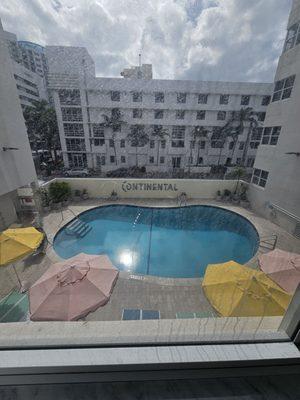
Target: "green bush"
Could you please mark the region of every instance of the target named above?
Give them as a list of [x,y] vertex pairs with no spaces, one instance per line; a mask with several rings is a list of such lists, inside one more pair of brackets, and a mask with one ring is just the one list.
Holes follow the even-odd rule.
[[49,207],[50,203],[50,197],[47,189],[43,188],[40,188],[38,191],[38,193],[40,197],[41,202],[43,207]]
[[50,184],[49,188],[49,192],[51,200],[55,203],[58,203],[67,200],[71,195],[71,190],[70,185],[66,182],[54,182]]

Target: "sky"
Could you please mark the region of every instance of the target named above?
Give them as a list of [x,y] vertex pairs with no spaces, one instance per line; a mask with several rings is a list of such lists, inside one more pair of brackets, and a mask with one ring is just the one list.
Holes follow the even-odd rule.
[[24,0],[0,0],[0,17],[5,30],[15,33],[19,40],[28,40],[44,45],[69,45],[86,47],[95,62],[97,76],[120,76],[120,72],[129,65],[138,65],[138,54],[142,53],[142,63],[152,63],[154,78],[165,79],[210,80],[272,82],[285,37],[287,22],[292,0]]

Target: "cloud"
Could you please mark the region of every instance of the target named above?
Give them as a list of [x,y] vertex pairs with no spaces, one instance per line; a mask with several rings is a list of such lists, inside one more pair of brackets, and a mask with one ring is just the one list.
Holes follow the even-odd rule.
[[95,61],[98,76],[120,76],[121,69],[138,63],[138,54],[142,51],[142,62],[153,64],[154,78],[244,81],[272,81],[285,36],[287,19],[292,0],[197,0],[32,0],[2,0],[0,4],[0,15],[5,30],[16,33],[19,39],[28,40],[45,45],[69,45],[86,47]]

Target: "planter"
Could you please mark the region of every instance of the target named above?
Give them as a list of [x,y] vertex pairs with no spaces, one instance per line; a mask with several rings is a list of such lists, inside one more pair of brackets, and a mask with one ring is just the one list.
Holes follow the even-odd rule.
[[43,212],[45,213],[49,213],[51,209],[50,205],[48,206],[43,206]]
[[241,200],[240,205],[245,208],[249,208],[250,206],[250,202],[247,200]]
[[88,193],[83,193],[85,194],[82,194],[81,198],[84,200],[87,200],[89,197]]
[[53,210],[57,210],[61,208],[62,207],[62,203],[60,202],[56,203],[54,203],[52,204],[52,208]]

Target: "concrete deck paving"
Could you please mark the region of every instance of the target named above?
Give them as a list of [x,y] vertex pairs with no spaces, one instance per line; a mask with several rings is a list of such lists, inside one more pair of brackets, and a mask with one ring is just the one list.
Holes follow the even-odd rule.
[[[133,275],[125,272],[121,272],[110,300],[105,306],[90,314],[86,317],[86,321],[120,320],[123,308],[135,308],[159,310],[162,319],[174,319],[177,312],[214,312],[202,291],[200,278],[188,279],[182,279],[162,278],[149,276]],[[49,241],[46,254],[42,256],[30,257],[15,264],[21,280],[29,287],[42,275],[51,264],[61,260],[52,247],[54,237],[58,230],[77,215],[92,208],[113,203],[100,199],[91,199],[75,203],[73,203],[59,211],[53,211],[43,217],[43,226]],[[219,206],[236,212],[247,218],[255,225],[260,237],[269,237],[274,234],[278,235],[277,247],[289,251],[300,252],[300,240],[294,237],[281,228],[250,210],[227,203],[213,201],[189,200],[186,205],[202,204]],[[0,268],[0,299],[17,286],[17,279],[11,266]],[[176,200],[124,199],[116,201],[112,204],[130,204],[134,205],[168,207],[177,205]],[[260,247],[258,253],[246,264],[257,269],[257,255],[268,250]]]

